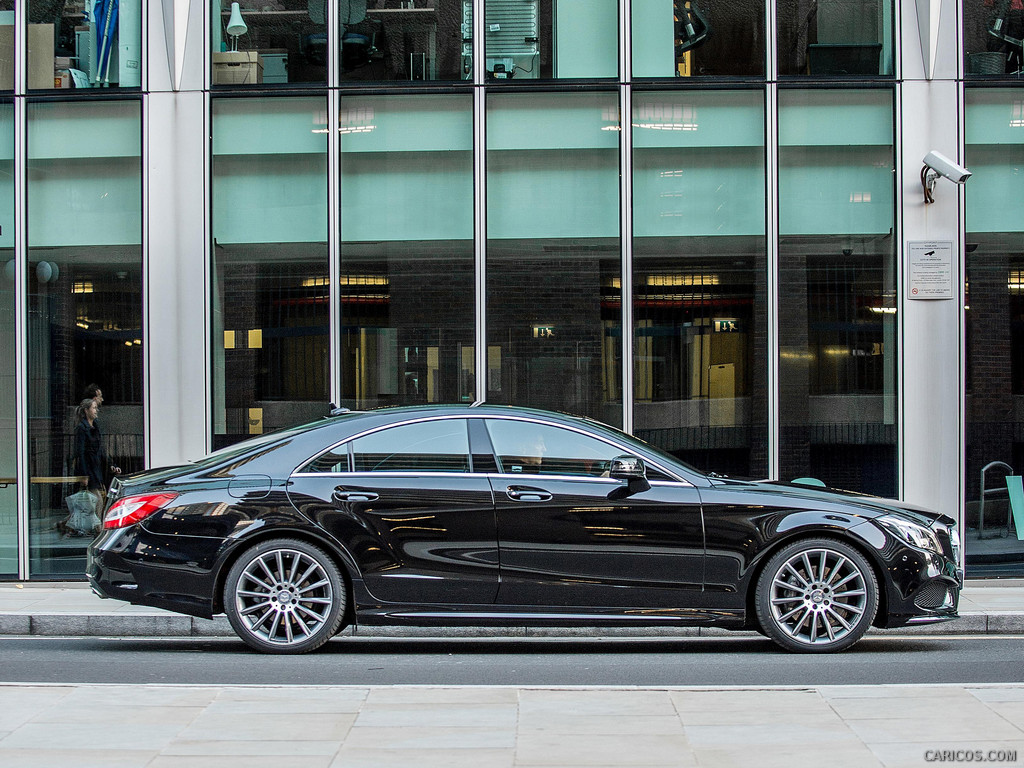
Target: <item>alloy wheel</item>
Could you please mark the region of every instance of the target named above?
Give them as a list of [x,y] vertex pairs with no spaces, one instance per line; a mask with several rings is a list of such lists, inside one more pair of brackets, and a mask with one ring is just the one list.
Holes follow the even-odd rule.
[[859,553],[839,542],[805,542],[784,549],[768,565],[759,584],[758,615],[769,636],[790,650],[809,651],[828,651],[850,646],[864,633],[873,620],[877,604],[877,588],[873,572]]
[[259,650],[285,653],[307,651],[319,646],[337,631],[344,602],[344,589],[337,567],[322,551],[303,542],[294,541],[255,548],[241,558],[229,574],[225,607],[232,625],[243,640]]

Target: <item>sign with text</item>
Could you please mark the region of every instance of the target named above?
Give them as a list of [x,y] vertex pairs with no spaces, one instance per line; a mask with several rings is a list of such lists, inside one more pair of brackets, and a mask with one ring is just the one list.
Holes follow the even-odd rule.
[[926,299],[953,299],[953,245],[951,241],[908,241],[907,282],[908,298],[917,300]]

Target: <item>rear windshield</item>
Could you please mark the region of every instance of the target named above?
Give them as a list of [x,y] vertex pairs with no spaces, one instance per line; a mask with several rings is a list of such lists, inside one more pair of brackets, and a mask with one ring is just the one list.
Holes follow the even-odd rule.
[[[253,451],[257,450],[261,447],[276,443],[319,426],[325,426],[328,422],[327,418],[277,430],[239,442],[213,452],[202,458],[192,461],[193,465],[200,468],[216,465]],[[338,417],[332,417],[329,421],[345,418],[351,414],[346,414]]]

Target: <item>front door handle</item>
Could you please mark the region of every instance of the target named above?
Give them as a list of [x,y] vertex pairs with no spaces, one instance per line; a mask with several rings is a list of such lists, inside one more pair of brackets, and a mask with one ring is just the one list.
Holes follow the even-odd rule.
[[552,499],[551,493],[539,488],[524,486],[508,486],[506,490],[506,495],[511,499],[515,501],[538,502],[547,501]]
[[332,494],[333,500],[337,502],[361,502],[376,501],[380,496],[376,493],[371,491],[361,490],[350,490],[340,486],[335,488]]

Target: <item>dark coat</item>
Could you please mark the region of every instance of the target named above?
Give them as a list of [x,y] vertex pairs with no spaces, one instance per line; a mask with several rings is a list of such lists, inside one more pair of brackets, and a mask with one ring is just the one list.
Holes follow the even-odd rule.
[[91,427],[84,417],[75,428],[75,460],[78,473],[88,477],[88,490],[102,490],[106,488],[105,475],[109,464],[103,444],[102,435],[97,420]]

